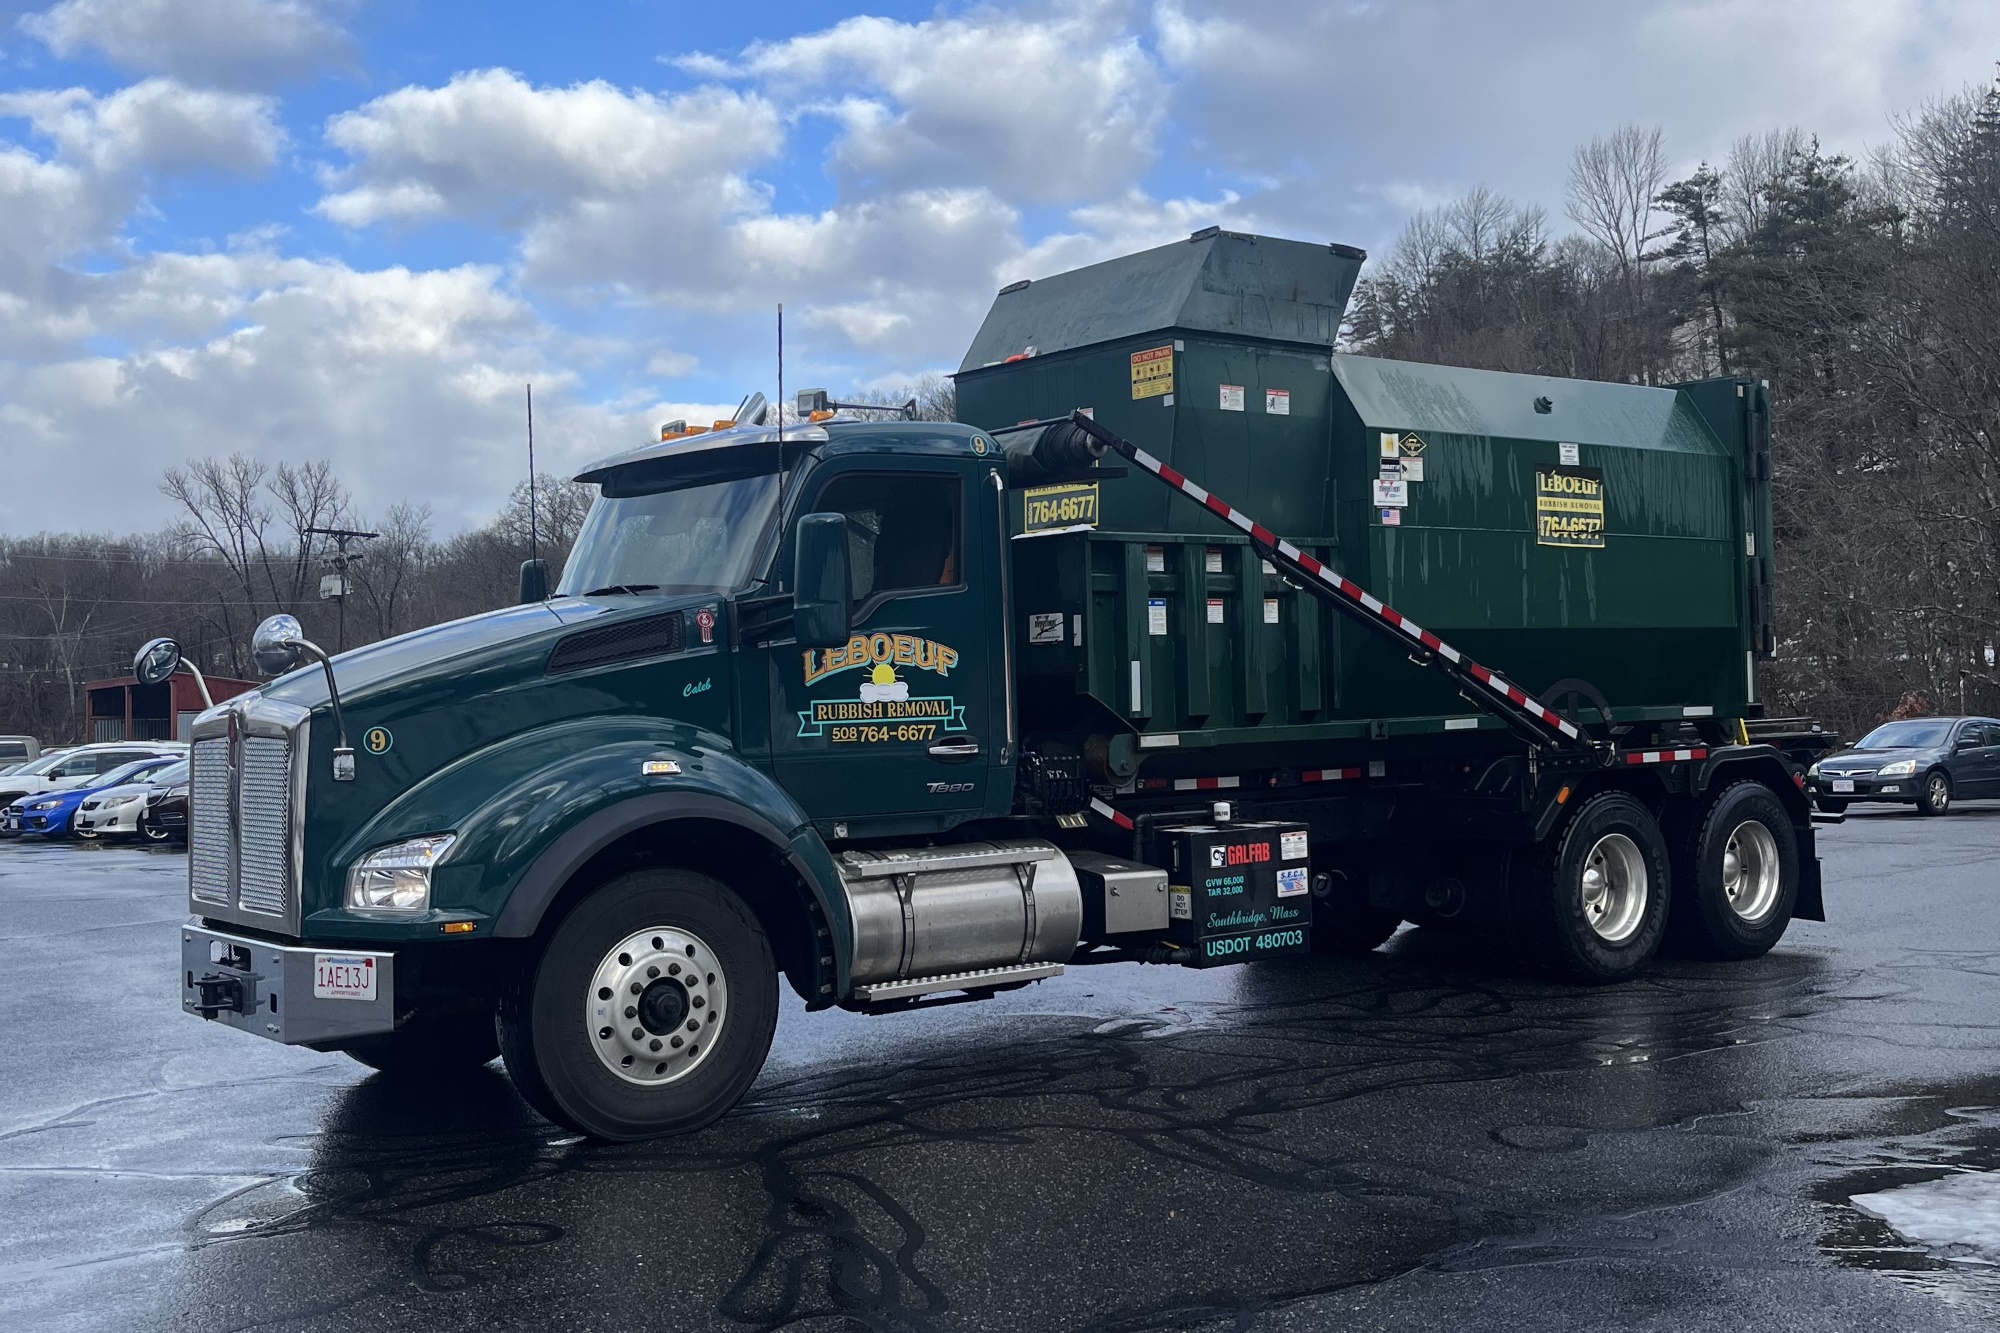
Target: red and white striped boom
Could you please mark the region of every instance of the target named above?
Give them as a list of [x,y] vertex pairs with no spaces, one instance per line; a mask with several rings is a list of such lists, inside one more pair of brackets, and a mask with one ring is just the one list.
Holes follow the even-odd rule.
[[1469,658],[1342,575],[1154,457],[1078,412],[1067,420],[1111,452],[1115,452],[1241,530],[1279,566],[1303,579],[1306,589],[1363,623],[1377,628],[1405,645],[1414,644],[1429,653],[1431,661],[1458,682],[1466,698],[1499,716],[1538,745],[1573,743],[1595,746],[1577,726],[1494,671]]

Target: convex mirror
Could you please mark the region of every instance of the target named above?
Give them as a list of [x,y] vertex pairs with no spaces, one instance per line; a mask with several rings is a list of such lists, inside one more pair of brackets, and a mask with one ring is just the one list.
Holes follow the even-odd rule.
[[278,675],[295,668],[301,659],[303,633],[301,624],[294,616],[280,613],[267,618],[257,627],[252,640],[252,656],[259,670],[267,675]]
[[167,681],[179,667],[183,656],[175,639],[161,636],[149,641],[138,650],[133,663],[133,674],[142,683],[149,686],[157,686]]

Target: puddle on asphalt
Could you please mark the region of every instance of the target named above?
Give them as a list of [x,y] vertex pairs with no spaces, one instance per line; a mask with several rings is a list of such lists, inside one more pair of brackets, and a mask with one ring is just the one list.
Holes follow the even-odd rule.
[[1913,1098],[1903,1114],[1908,1133],[1872,1141],[1858,1157],[1868,1163],[1818,1185],[1812,1196],[1826,1207],[1826,1222],[1818,1248],[1842,1266],[1878,1272],[1895,1281],[1916,1287],[1954,1308],[1985,1314],[2000,1313],[2000,1105],[1949,1106],[1940,1098]]

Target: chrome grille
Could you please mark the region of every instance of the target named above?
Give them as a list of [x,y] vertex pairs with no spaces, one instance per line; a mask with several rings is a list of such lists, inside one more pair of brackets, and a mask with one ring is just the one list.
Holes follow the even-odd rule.
[[302,908],[301,843],[305,781],[303,762],[308,710],[278,701],[254,698],[210,710],[195,720],[190,758],[189,806],[189,906],[197,915],[296,933]]
[[190,897],[197,902],[227,905],[231,902],[231,869],[228,740],[222,737],[197,742],[192,746],[189,788],[189,841]]
[[241,739],[240,780],[240,825],[238,906],[245,911],[281,917],[288,915],[292,889],[290,842],[291,798],[291,742],[276,737],[246,736]]

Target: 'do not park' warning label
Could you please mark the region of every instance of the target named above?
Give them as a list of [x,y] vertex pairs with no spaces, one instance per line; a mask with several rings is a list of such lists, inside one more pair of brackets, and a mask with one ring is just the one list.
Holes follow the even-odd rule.
[[1131,395],[1134,400],[1150,397],[1167,395],[1173,392],[1173,349],[1171,344],[1159,347],[1133,352],[1130,357],[1131,375]]
[[1535,516],[1537,545],[1599,549],[1605,546],[1604,517],[1604,489],[1601,471],[1595,468],[1542,466],[1535,469]]

